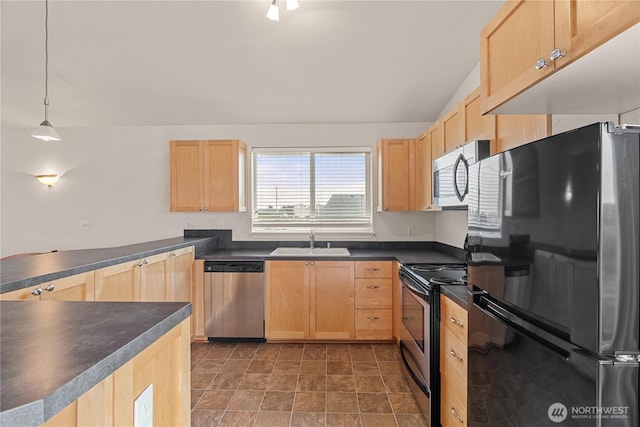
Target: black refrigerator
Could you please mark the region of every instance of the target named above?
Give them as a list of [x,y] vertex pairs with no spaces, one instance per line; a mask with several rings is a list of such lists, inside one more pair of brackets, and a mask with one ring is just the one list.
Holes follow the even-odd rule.
[[472,426],[638,426],[640,342],[639,331],[639,164],[640,128],[632,126],[617,127],[610,123],[597,123],[530,143],[490,157],[470,166],[469,180],[467,256],[469,289],[468,424]]

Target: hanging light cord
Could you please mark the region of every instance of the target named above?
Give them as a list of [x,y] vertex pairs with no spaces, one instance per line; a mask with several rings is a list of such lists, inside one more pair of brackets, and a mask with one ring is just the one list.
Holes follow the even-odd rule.
[[48,0],[45,0],[45,96],[44,100],[45,110],[45,121],[48,121],[48,108],[49,103],[48,92],[48,61],[49,63],[48,47]]

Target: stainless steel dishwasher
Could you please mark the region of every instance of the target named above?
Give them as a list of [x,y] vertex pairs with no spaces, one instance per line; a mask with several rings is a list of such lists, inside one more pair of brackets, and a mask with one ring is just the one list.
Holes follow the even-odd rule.
[[264,261],[205,261],[205,333],[209,340],[250,341],[264,342],[264,282],[263,277]]

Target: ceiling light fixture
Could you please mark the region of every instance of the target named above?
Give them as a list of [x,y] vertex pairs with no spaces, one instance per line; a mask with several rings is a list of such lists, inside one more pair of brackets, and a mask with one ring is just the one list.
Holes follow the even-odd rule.
[[48,119],[48,108],[49,104],[48,91],[48,57],[49,59],[48,50],[48,0],[45,0],[45,90],[44,105],[45,117],[43,122],[32,132],[31,136],[44,141],[60,141],[61,138]]
[[59,178],[58,174],[52,173],[54,174],[43,174],[35,175],[35,176],[39,182],[46,186],[50,188],[56,183]]
[[[273,21],[279,21],[279,0],[272,0],[271,4],[268,10],[266,17]],[[299,8],[299,4],[298,0],[286,0],[286,10],[291,11]]]

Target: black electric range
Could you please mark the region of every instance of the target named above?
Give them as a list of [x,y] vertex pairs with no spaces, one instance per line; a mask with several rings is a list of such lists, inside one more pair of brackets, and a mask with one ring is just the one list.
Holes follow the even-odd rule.
[[467,285],[467,271],[466,264],[404,264],[401,268],[400,276],[408,279],[412,284],[428,293],[437,291],[440,285]]

